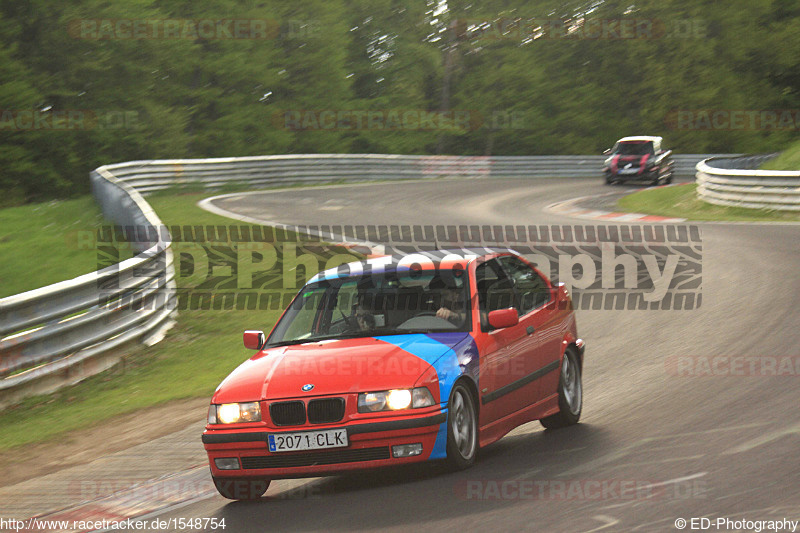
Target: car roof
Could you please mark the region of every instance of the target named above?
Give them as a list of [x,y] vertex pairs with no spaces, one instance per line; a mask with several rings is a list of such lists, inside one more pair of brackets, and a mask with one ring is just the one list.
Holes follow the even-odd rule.
[[660,143],[663,139],[662,137],[658,136],[629,136],[627,137],[623,137],[616,142],[643,142],[648,141],[656,143]]
[[402,261],[412,256],[429,259],[433,266],[438,269],[441,261],[454,261],[461,257],[465,259],[464,266],[476,260],[492,257],[503,254],[509,254],[520,255],[511,248],[497,247],[465,247],[463,248],[451,248],[390,254],[374,256],[360,261],[356,261],[328,269],[313,276],[307,283],[333,279],[340,279],[372,272],[393,272],[412,263]]

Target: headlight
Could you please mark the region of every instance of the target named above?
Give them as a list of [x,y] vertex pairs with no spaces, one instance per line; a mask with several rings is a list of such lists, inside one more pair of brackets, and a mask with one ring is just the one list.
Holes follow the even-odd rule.
[[358,411],[364,413],[426,407],[434,405],[434,400],[432,395],[426,387],[420,387],[412,389],[399,389],[358,394]]
[[209,411],[208,424],[229,424],[253,422],[257,422],[261,421],[261,412],[259,402],[250,402],[248,403],[232,403],[217,405],[211,405]]
[[412,396],[411,391],[407,390],[391,390],[386,397],[387,406],[392,410],[399,410],[408,408],[411,404]]

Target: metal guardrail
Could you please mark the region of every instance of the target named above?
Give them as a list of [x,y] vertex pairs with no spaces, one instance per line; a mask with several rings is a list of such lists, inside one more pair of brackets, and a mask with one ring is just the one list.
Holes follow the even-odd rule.
[[[313,154],[189,160],[133,161],[101,167],[91,173],[92,190],[106,217],[119,225],[154,229],[153,242],[143,242],[136,257],[97,272],[0,300],[0,406],[15,403],[25,396],[49,392],[112,367],[132,344],[157,342],[171,324],[176,307],[176,294],[170,237],[160,232],[163,225],[141,194],[181,186],[200,186],[208,189],[243,184],[253,188],[344,180],[419,179],[452,176],[471,178],[508,177],[528,178],[569,177],[601,178],[604,156],[502,156],[498,157]],[[697,163],[709,155],[675,155],[676,175],[689,177]]]
[[756,170],[762,163],[778,154],[765,154],[734,157],[713,157],[697,163],[697,193],[699,198],[709,203],[717,205],[792,211],[800,211],[800,171],[786,171]]
[[[46,393],[76,382],[114,366],[133,344],[157,342],[172,324],[176,305],[174,272],[170,242],[158,239],[154,242],[138,243],[141,247],[137,256],[120,263],[80,277],[6,298],[0,300],[0,405],[4,406],[16,403],[27,396]],[[93,192],[105,215],[118,224],[158,229],[162,224],[151,208],[134,189],[116,179],[104,166],[91,174]]]
[[[133,161],[109,167],[117,178],[143,193],[151,192],[183,185],[198,184],[212,188],[245,183],[250,186],[276,186],[301,183],[317,183],[341,180],[354,181],[384,179],[422,179],[442,176],[543,178],[548,177],[602,177],[601,169],[605,156],[594,155],[586,156],[415,156],[372,154],[311,154],[192,160]],[[711,155],[691,154],[674,155],[676,177],[692,177],[696,163]]]

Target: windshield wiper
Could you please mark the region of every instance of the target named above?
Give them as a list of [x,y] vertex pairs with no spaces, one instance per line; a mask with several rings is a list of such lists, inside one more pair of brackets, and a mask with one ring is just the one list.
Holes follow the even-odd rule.
[[444,333],[458,331],[458,329],[438,328],[423,328],[403,329],[389,328],[383,329],[377,328],[372,330],[349,333],[343,333],[332,335],[324,335],[313,337],[308,337],[301,339],[297,339],[281,341],[269,344],[268,347],[273,347],[300,344],[330,340],[359,338],[367,338],[386,335],[420,334],[439,333]]
[[270,347],[291,345],[338,339],[345,339],[365,337],[372,337],[374,332],[360,332],[358,333],[344,334],[326,335],[281,341],[269,344]]
[[288,340],[269,343],[264,346],[266,348],[285,346],[291,345],[302,344],[308,342],[312,342],[314,339],[294,339],[292,340]]

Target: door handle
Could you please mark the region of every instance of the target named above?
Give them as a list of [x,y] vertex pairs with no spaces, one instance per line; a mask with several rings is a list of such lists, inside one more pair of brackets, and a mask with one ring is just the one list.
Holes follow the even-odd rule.
[[535,330],[534,326],[528,326],[526,329],[527,334],[530,335],[534,333],[535,331]]

